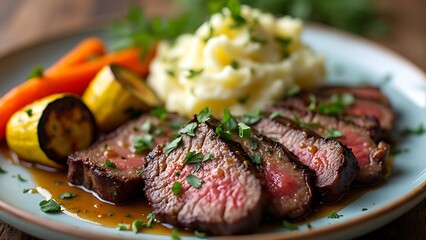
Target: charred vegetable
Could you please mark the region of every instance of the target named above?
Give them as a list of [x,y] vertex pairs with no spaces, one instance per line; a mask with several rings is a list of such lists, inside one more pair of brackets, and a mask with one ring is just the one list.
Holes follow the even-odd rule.
[[105,132],[109,132],[141,112],[145,111],[159,103],[155,95],[145,84],[144,80],[131,71],[116,65],[107,65],[97,75],[83,95],[83,101],[86,103],[93,113],[101,131]]
[[91,112],[85,104],[81,101],[79,97],[69,94],[54,94],[31,103],[15,113],[8,122],[6,128],[6,140],[10,149],[23,159],[36,163],[52,167],[60,167],[66,164],[67,156],[74,152],[88,147],[96,139],[97,131],[95,120]]

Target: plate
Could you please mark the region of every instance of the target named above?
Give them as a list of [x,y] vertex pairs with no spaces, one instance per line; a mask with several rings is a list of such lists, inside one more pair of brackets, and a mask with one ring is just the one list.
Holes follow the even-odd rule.
[[[409,127],[416,127],[426,122],[426,76],[419,69],[399,56],[380,46],[352,35],[319,25],[308,25],[302,37],[313,49],[327,57],[328,82],[349,85],[368,84],[380,86],[389,98],[398,116],[396,131]],[[399,147],[408,150],[397,155],[391,161],[392,168],[390,176],[381,186],[367,191],[348,205],[339,210],[342,217],[336,219],[324,217],[310,222],[311,230],[303,223],[297,231],[289,231],[282,228],[273,228],[263,229],[253,235],[222,237],[217,239],[290,239],[294,238],[313,239],[331,239],[354,238],[380,227],[402,215],[426,197],[426,149],[423,145],[426,141],[426,134],[405,138]],[[64,214],[48,215],[40,211],[38,204],[43,198],[38,194],[22,194],[23,189],[33,187],[30,174],[22,167],[12,164],[0,155],[0,166],[6,170],[7,174],[0,174],[0,219],[35,236],[44,239],[123,239],[169,239],[169,236],[124,232],[82,221]],[[10,54],[0,60],[1,96],[18,83],[23,82],[33,66],[38,65],[48,66],[86,36],[93,35],[105,36],[103,30],[74,35],[45,42]],[[17,180],[18,174],[29,181],[23,182]],[[191,237],[182,237],[182,239],[191,239]]]

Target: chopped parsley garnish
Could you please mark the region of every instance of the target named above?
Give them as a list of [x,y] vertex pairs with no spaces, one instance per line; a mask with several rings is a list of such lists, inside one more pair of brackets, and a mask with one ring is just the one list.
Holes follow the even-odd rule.
[[284,95],[285,97],[289,97],[297,95],[299,92],[300,94],[301,88],[298,86],[296,85],[292,87],[287,90]]
[[252,138],[251,141],[250,150],[254,151],[258,149],[259,142],[255,139]]
[[210,108],[206,107],[207,108],[202,109],[197,116],[197,120],[200,124],[201,123],[205,122],[209,120],[211,116],[211,113]]
[[7,173],[6,169],[5,171],[0,165],[0,174],[2,174]]
[[206,238],[207,236],[208,235],[204,232],[200,232],[202,231],[195,230],[194,233],[194,235],[198,238]]
[[205,155],[202,161],[203,162],[205,162],[213,158],[214,158],[214,154],[212,153]]
[[220,137],[228,140],[232,140],[232,139],[231,135],[227,132],[223,130],[221,125],[220,125],[216,127],[215,131]]
[[404,135],[416,135],[418,136],[424,134],[426,131],[425,127],[424,126],[422,122],[418,127],[414,129],[406,128],[403,132]]
[[116,164],[113,162],[107,159],[105,162],[105,166],[109,168],[116,168]]
[[23,193],[26,193],[30,191],[32,189],[26,188],[24,190],[23,188]]
[[236,70],[239,69],[240,65],[236,60],[232,60],[230,64],[231,67]]
[[60,206],[57,202],[52,199],[48,199],[50,200],[44,200],[39,203],[40,208],[43,212],[48,213],[57,213],[61,211],[61,207]]
[[232,18],[234,22],[233,23],[230,27],[232,28],[236,28],[240,27],[246,23],[246,21],[241,15],[241,5],[238,0],[228,0],[227,3],[227,7],[229,10],[231,14],[231,18]]
[[156,217],[155,213],[151,212],[153,213],[149,213],[147,216],[148,221],[147,222],[146,226],[150,228],[152,227],[154,222],[156,218]]
[[235,118],[231,115],[230,111],[227,107],[226,109],[225,107],[223,117],[221,121],[224,127],[224,130],[228,131],[232,131],[236,129],[238,125],[238,123]]
[[127,218],[133,218],[134,216],[132,214],[128,213],[124,216]]
[[295,225],[285,220],[283,222],[283,227],[291,231],[297,230],[299,229],[298,226]]
[[164,149],[164,153],[167,154],[171,153],[173,150],[177,148],[182,139],[182,137],[180,136],[176,138],[172,141],[167,144]]
[[153,144],[154,144],[153,137],[153,136],[149,134],[146,134],[142,136],[136,136],[134,139],[134,145],[135,153],[140,153],[144,150],[152,148]]
[[342,132],[337,129],[336,129],[332,128],[334,129],[330,129],[325,133],[324,137],[327,138],[340,138],[344,136]]
[[194,175],[193,174],[189,174],[186,178],[186,180],[188,183],[189,184],[193,187],[197,189],[199,189],[200,188],[202,184],[202,180],[198,178]]
[[17,174],[17,176],[16,176],[18,180],[22,182],[26,182],[27,180],[22,177],[21,174]]
[[171,234],[171,239],[174,240],[179,240],[181,239],[180,236],[179,232],[177,228],[173,228]]
[[182,183],[178,181],[175,181],[172,186],[172,191],[173,195],[177,196],[178,195],[181,193],[182,189]]
[[33,67],[29,75],[28,74],[28,79],[39,77],[43,77],[44,72],[44,68],[40,65]]
[[171,77],[175,77],[176,75],[174,71],[172,70],[168,70],[166,71],[167,75],[169,75]]
[[284,114],[283,113],[278,111],[275,111],[271,113],[268,118],[272,120],[273,119],[277,118],[278,117],[284,117]]
[[191,151],[187,153],[183,161],[183,164],[192,164],[199,163],[201,162],[202,154],[203,153],[196,153],[195,151]]
[[210,23],[209,25],[209,31],[207,37],[203,40],[206,42],[211,39],[214,35],[214,29],[212,25]]
[[75,197],[78,195],[75,193],[70,192],[66,192],[61,194],[60,194],[59,198],[62,199],[70,199]]
[[343,94],[334,94],[330,97],[329,101],[324,101],[318,102],[316,98],[312,95],[310,97],[311,101],[309,105],[309,109],[326,115],[339,115],[343,113],[346,107],[351,105],[354,103],[355,99],[353,95],[349,93],[345,93]]
[[259,111],[254,113],[244,114],[241,118],[241,122],[242,122],[248,125],[252,125],[260,121],[262,118],[263,113]]
[[177,120],[173,120],[170,124],[169,126],[174,130],[179,130],[185,122],[183,119],[175,119]]
[[163,107],[159,107],[157,108],[156,108],[150,111],[151,114],[155,116],[161,120],[165,120],[168,116],[168,114],[167,110]]
[[152,128],[152,124],[151,121],[146,121],[141,127],[141,129],[148,133],[150,132]]
[[362,211],[367,211],[369,209],[367,208],[362,208]]
[[256,153],[254,156],[250,157],[251,162],[255,164],[261,164],[262,160],[262,159],[259,153]]
[[327,217],[329,218],[333,218],[337,219],[343,216],[343,215],[338,214],[336,211],[332,211],[332,213]]
[[318,122],[304,122],[296,116],[294,115],[293,114],[292,119],[295,123],[301,127],[306,128],[312,128],[320,126],[320,123]]
[[311,223],[308,223],[307,226],[308,229],[312,229],[313,227]]
[[192,122],[186,125],[182,128],[179,130],[179,134],[185,134],[189,136],[193,137],[195,136],[195,132],[194,132],[198,125],[198,123],[196,122]]
[[277,36],[275,36],[274,40],[281,45],[286,48],[286,46],[287,48],[290,43],[291,45],[292,39],[287,37],[285,38]]
[[134,233],[138,233],[140,229],[146,225],[147,224],[143,221],[139,219],[137,219],[133,221],[132,224],[132,230]]
[[127,158],[125,156],[121,156],[120,159],[125,160]]
[[200,75],[205,70],[201,69],[197,70],[191,69],[188,70],[188,75],[186,76],[189,80],[190,79],[194,78]]
[[119,224],[118,222],[117,228],[119,231],[123,231],[128,230],[130,229],[130,225],[128,224],[126,224],[122,222],[120,222]]
[[249,140],[251,137],[251,128],[244,123],[238,123],[239,136],[244,140]]
[[111,211],[106,215],[109,217],[113,216],[115,213],[116,212]]
[[32,109],[27,109],[26,111],[25,109],[25,113],[29,116],[27,117],[32,117],[33,116],[33,112]]
[[258,43],[262,45],[266,44],[267,42],[267,40],[265,39],[260,38],[252,36],[251,35],[250,40],[253,42]]

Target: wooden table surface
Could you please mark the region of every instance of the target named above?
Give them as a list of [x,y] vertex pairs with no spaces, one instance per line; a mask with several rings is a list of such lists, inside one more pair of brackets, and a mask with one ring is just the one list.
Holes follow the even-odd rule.
[[[53,36],[59,36],[70,31],[75,31],[94,24],[98,25],[102,23],[106,24],[116,17],[125,13],[131,1],[101,0],[92,1],[82,0],[0,0],[0,56],[12,51]],[[376,2],[378,11],[391,23],[391,33],[385,37],[374,37],[373,40],[391,49],[410,60],[426,72],[426,1],[420,0],[408,0],[402,3],[396,0],[381,0]],[[402,216],[383,227],[359,238],[362,239],[426,239],[426,200],[423,200],[419,205]],[[16,229],[5,223],[0,221],[0,239],[36,239],[30,235]],[[158,1],[154,0],[146,1],[139,0],[138,2],[144,5],[150,13],[164,12],[167,7],[167,0]]]

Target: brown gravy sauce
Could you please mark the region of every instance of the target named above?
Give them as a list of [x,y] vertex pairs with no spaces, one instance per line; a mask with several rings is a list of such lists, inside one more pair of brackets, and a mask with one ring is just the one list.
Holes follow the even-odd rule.
[[[102,201],[96,197],[89,190],[68,184],[66,175],[66,171],[51,170],[41,169],[32,164],[15,159],[3,143],[0,148],[2,153],[15,164],[18,163],[29,172],[32,177],[35,188],[31,192],[38,193],[48,199],[52,198],[61,205],[65,214],[83,221],[108,227],[115,228],[120,223],[131,224],[134,220],[139,219],[145,222],[147,221],[147,215],[153,211],[146,200],[141,199],[118,205]],[[303,225],[315,220],[328,217],[334,211],[338,212],[356,200],[369,191],[379,188],[385,184],[391,173],[394,158],[391,155],[387,160],[384,172],[384,177],[380,184],[372,187],[358,188],[351,189],[347,195],[342,200],[335,204],[327,205],[315,204],[310,214],[306,217],[294,223],[296,225]],[[171,235],[173,227],[169,225],[154,224],[152,228],[144,228],[139,232],[166,235]],[[60,195],[67,192],[76,193],[76,197],[69,199],[60,199]],[[265,223],[262,228],[279,228],[282,226],[278,224]],[[180,235],[191,235],[193,232],[179,230]]]

